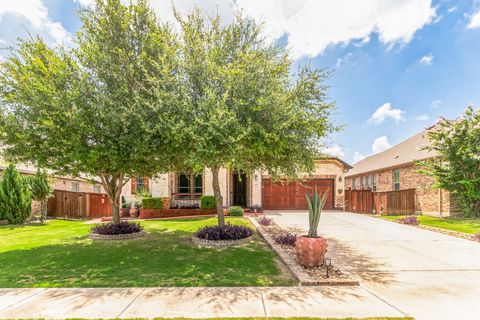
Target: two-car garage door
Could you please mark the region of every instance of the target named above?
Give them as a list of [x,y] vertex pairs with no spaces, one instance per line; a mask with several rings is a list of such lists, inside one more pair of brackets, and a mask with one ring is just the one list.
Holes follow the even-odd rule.
[[308,209],[305,194],[311,194],[315,191],[322,193],[327,192],[327,200],[324,209],[333,209],[334,203],[334,179],[313,179],[300,183],[294,182],[286,183],[278,182],[274,183],[269,179],[262,179],[262,202],[263,208],[267,210],[278,209],[284,209],[303,210]]

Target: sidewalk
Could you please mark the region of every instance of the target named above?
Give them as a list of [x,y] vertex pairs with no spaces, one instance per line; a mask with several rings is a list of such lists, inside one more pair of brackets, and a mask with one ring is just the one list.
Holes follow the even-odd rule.
[[382,316],[402,317],[402,313],[360,287],[247,287],[243,288],[68,288],[0,289],[0,318],[40,318],[51,319],[74,318],[102,318],[106,319],[121,318],[186,317],[190,318],[219,317],[261,317],[265,316],[282,317],[300,316],[317,317],[351,317],[358,318]]

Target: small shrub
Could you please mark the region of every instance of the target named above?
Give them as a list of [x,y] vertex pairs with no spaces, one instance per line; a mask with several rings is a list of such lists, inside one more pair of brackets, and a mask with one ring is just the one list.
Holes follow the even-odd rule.
[[263,225],[264,226],[270,226],[272,224],[273,220],[265,216],[263,216],[259,218],[258,219],[259,224]]
[[274,234],[272,238],[274,239],[274,241],[282,245],[294,246],[296,241],[296,235],[288,232],[279,232],[281,233]]
[[162,209],[163,207],[163,203],[161,198],[157,197],[151,197],[147,198],[143,198],[142,201],[142,207],[145,209]]
[[31,193],[29,188],[27,179],[21,176],[14,165],[10,163],[4,171],[2,177],[0,184],[0,219],[6,219],[12,224],[22,224],[31,215]]
[[478,234],[473,235],[473,239],[480,242],[480,233],[476,233]]
[[216,226],[207,226],[198,230],[195,234],[195,237],[202,239],[209,240],[236,240],[243,239],[249,237],[253,234],[253,230],[249,227],[229,224],[228,224],[224,227]]
[[244,209],[239,206],[233,206],[229,208],[229,215],[232,216],[243,216],[244,214]]
[[215,196],[211,195],[205,195],[201,197],[200,206],[201,209],[215,209],[216,207],[216,203]]
[[132,202],[125,202],[123,203],[122,204],[122,208],[126,208],[124,209],[128,208],[128,209],[132,207]]
[[139,223],[123,221],[117,224],[112,222],[110,223],[100,224],[95,226],[91,229],[91,233],[105,235],[131,234],[132,233],[140,232],[143,228]]
[[415,215],[411,215],[403,218],[398,219],[397,221],[403,224],[412,225],[417,225],[419,224],[416,216]]

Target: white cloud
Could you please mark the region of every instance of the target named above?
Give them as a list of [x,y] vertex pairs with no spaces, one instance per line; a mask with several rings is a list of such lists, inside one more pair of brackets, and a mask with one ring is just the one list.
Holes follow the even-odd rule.
[[480,10],[470,16],[470,20],[469,23],[467,27],[469,29],[479,28],[480,26]]
[[430,54],[423,56],[420,60],[420,64],[427,65],[431,65],[433,62],[434,57],[432,53],[428,53]]
[[447,13],[452,13],[456,11],[457,11],[458,8],[454,6],[455,7],[450,7],[447,11],[449,12]]
[[41,0],[17,0],[13,1],[4,1],[0,2],[0,23],[4,15],[10,15],[19,16],[27,20],[35,30],[30,30],[34,33],[46,34],[50,38],[56,43],[69,42],[70,40],[70,35],[59,22],[52,21],[45,6]]
[[[265,23],[265,36],[272,41],[286,35],[293,58],[297,59],[304,56],[313,57],[324,52],[326,48],[332,45],[353,43],[362,44],[368,42],[373,34],[377,35],[381,42],[390,47],[398,43],[403,44],[408,43],[419,29],[433,22],[436,16],[436,10],[432,5],[431,0],[414,0],[392,1],[376,0],[362,1],[340,0],[298,0],[230,0],[226,1],[200,0],[195,2],[200,8],[208,13],[217,12],[226,20],[231,20],[235,11],[240,9],[248,16]],[[167,21],[174,22],[171,10],[171,0],[165,0],[155,1],[151,0],[151,4],[156,10],[159,17]],[[194,5],[194,1],[180,0],[175,2],[175,7],[184,14],[190,11]]]
[[88,7],[92,7],[95,6],[95,0],[74,0],[74,2],[78,3],[82,6]]
[[377,109],[376,110],[372,115],[368,121],[369,122],[375,124],[379,124],[381,123],[388,118],[390,118],[396,121],[397,123],[405,120],[404,117],[405,111],[400,109],[393,109],[391,103],[387,102],[388,103],[385,103]]
[[425,121],[430,119],[430,116],[426,114],[421,114],[423,115],[420,115],[414,118],[417,121]]
[[351,61],[352,53],[350,52],[347,54],[342,58],[337,58],[336,65],[337,70],[341,65],[346,64],[356,65],[355,64],[355,63]]
[[344,157],[344,152],[341,146],[337,145],[331,145],[323,150],[324,153],[331,156],[340,158]]
[[432,102],[430,107],[434,109],[436,109],[440,107],[442,103],[440,100],[436,100],[432,101]]
[[353,159],[354,163],[356,163],[366,158],[366,156],[365,156],[358,151],[355,151],[354,154]]
[[375,139],[372,145],[372,151],[374,154],[377,153],[384,151],[390,148],[391,146],[388,140],[387,136],[384,135]]

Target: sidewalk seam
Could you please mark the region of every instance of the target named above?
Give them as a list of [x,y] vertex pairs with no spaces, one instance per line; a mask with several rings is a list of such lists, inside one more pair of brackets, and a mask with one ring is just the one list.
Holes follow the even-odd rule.
[[47,290],[47,288],[42,288],[42,289],[38,291],[39,292],[33,294],[18,301],[14,302],[14,303],[3,308],[0,308],[0,311],[2,311],[12,307],[16,305],[25,301],[26,300],[36,296],[43,292]]
[[116,318],[120,318],[125,311],[134,303],[137,299],[147,288],[143,288],[135,297],[120,313]]
[[264,299],[263,290],[261,289],[260,291],[262,303],[264,314],[265,317],[267,317],[267,313]]
[[366,287],[362,285],[359,286],[368,293],[372,295],[389,306],[396,310],[407,317],[411,316],[407,313],[399,309],[399,308],[382,298],[371,290]]

